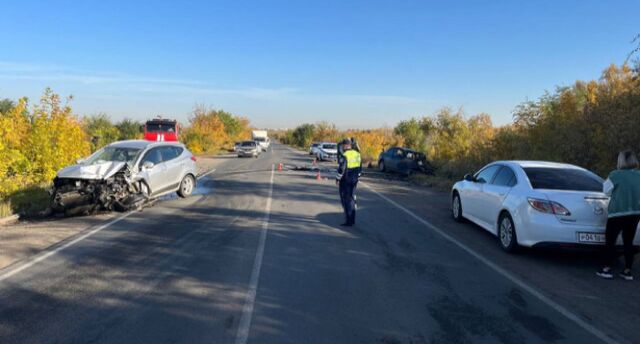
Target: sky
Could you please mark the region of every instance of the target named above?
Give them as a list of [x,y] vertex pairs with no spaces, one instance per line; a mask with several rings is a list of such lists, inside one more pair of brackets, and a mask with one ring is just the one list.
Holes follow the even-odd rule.
[[442,107],[463,108],[467,115],[489,113],[497,126],[511,122],[514,107],[525,100],[534,100],[559,86],[571,85],[575,80],[597,79],[608,64],[623,63],[634,46],[630,42],[640,31],[638,16],[640,1],[535,1],[374,1],[331,0],[327,1],[24,1],[3,3],[0,26],[0,98],[28,97],[35,103],[47,86],[63,96],[74,95],[72,106],[76,115],[108,114],[115,121],[125,118],[143,120],[160,115],[186,121],[197,104],[248,117],[256,127],[290,128],[303,123],[329,121],[341,128],[393,127],[400,120],[432,114]]

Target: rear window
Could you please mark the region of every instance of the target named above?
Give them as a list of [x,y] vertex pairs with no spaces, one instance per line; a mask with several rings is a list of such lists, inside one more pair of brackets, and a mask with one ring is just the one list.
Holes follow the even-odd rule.
[[576,169],[552,168],[523,168],[534,189],[566,190],[571,191],[587,191],[602,192],[603,188],[603,180],[595,174],[584,170]]
[[252,141],[244,141],[246,142],[242,142],[241,146],[244,147],[255,147],[256,145],[256,143]]

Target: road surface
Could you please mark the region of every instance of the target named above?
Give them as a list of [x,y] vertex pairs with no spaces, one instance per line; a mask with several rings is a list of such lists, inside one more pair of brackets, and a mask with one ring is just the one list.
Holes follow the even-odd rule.
[[[343,220],[336,187],[332,179],[318,181],[314,172],[290,170],[286,167],[309,164],[309,157],[284,146],[274,144],[270,151],[256,159],[225,158],[215,172],[201,179],[196,194],[187,199],[167,199],[144,211],[113,216],[64,241],[0,271],[0,343],[485,343],[568,343],[639,342],[638,289],[634,283],[594,279],[596,261],[591,252],[526,251],[516,256],[501,253],[494,238],[471,224],[458,224],[449,218],[448,195],[376,178],[366,178],[358,190],[358,224],[351,229],[338,226]],[[285,163],[285,171],[276,171],[279,162]]]

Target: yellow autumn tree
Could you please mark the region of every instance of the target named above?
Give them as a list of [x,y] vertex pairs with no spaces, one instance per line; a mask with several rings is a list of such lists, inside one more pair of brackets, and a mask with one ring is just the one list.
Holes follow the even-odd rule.
[[54,93],[51,89],[47,88],[41,98],[40,104],[34,107],[31,117],[31,128],[23,152],[32,164],[31,173],[33,178],[33,182],[38,183],[48,182],[52,180],[57,171],[90,153],[90,142],[78,118],[73,115],[71,107],[67,104],[62,104],[59,95]]
[[195,154],[216,152],[223,149],[225,143],[229,141],[229,137],[225,131],[225,125],[221,118],[215,112],[209,111],[203,108],[196,108],[193,114],[189,120],[190,126],[183,131],[183,140],[188,148]]
[[23,187],[31,182],[30,170],[31,166],[30,162],[24,154],[22,150],[26,144],[30,129],[30,124],[27,115],[27,98],[21,98],[18,103],[6,112],[0,114],[0,198]]

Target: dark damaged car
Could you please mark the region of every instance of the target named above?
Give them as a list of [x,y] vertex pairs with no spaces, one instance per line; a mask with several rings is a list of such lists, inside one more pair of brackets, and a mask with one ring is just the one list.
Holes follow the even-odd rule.
[[378,162],[378,167],[381,172],[397,172],[408,176],[416,172],[428,174],[433,174],[434,170],[433,166],[429,162],[426,158],[425,154],[409,149],[400,147],[393,147],[380,154]]
[[114,142],[99,150],[87,158],[79,160],[77,164],[65,168],[59,171],[53,182],[52,195],[52,209],[56,212],[69,212],[103,210],[111,210],[124,211],[141,205],[151,199],[175,192],[182,197],[188,197],[195,187],[197,174],[196,159],[183,144],[175,142],[154,142],[139,140]]

